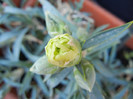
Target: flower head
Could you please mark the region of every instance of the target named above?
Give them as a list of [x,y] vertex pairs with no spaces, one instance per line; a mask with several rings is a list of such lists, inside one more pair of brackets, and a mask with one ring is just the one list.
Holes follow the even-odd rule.
[[81,47],[79,42],[71,36],[68,34],[63,34],[59,35],[51,39],[50,40],[45,48],[47,57],[49,62],[52,64],[57,65],[55,66],[66,67],[73,66],[79,63],[81,59]]

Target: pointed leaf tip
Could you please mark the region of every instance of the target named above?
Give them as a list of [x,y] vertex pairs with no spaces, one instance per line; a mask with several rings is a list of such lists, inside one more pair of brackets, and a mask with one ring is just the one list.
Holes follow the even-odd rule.
[[62,70],[60,68],[49,63],[46,57],[47,56],[43,56],[39,58],[33,65],[30,69],[31,72],[44,75],[47,74],[52,74],[57,73],[55,72]]
[[90,62],[86,60],[82,60],[81,64],[82,68],[81,66],[82,72],[82,73],[79,71],[77,67],[74,67],[74,74],[77,84],[82,88],[89,91],[90,92],[91,92],[95,82],[95,78],[96,74],[95,76],[95,71],[92,65],[93,64],[88,63]]

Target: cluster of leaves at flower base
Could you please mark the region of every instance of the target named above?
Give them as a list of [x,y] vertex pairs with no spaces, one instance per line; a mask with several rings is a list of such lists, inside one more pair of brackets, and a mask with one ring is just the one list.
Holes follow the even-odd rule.
[[[33,99],[40,98],[38,99],[47,98],[58,97],[58,99],[104,99],[109,98],[118,99],[127,98],[132,99],[133,92],[132,89],[133,84],[131,80],[123,77],[123,75],[132,76],[132,67],[125,67],[121,64],[120,60],[116,59],[116,55],[117,45],[122,37],[126,35],[130,31],[126,28],[132,23],[128,23],[120,27],[109,30],[102,32],[98,31],[104,28],[102,27],[97,28],[92,34],[88,34],[88,38],[84,44],[82,48],[84,53],[87,53],[85,57],[86,59],[94,65],[96,72],[96,81],[91,93],[80,88],[84,88],[84,79],[82,79],[82,73],[78,70],[85,70],[86,67],[82,69],[80,65],[82,64],[87,60],[84,60],[76,67],[66,68],[52,75],[48,74],[44,76],[42,76],[29,72],[29,69],[33,63],[40,57],[45,54],[44,49],[45,46],[49,40],[50,36],[46,34],[45,21],[42,9],[38,8],[38,7],[30,9],[23,10],[15,7],[11,3],[10,6],[5,7],[0,9],[1,13],[0,14],[0,24],[5,26],[0,28],[0,47],[4,54],[0,57],[0,83],[4,83],[0,90],[0,99],[9,91],[11,87],[15,87],[18,93],[19,97],[27,98],[27,93],[31,92],[28,98]],[[69,27],[72,33],[73,37],[79,39],[76,35],[77,31],[76,32],[77,28],[71,24],[63,17],[60,14],[48,1],[44,0],[40,0],[43,7],[44,13],[47,9],[47,11],[52,12],[52,14],[58,17],[66,23]],[[81,80],[75,81],[74,77]],[[75,75],[73,75],[73,69]],[[91,77],[86,80],[88,81]]]

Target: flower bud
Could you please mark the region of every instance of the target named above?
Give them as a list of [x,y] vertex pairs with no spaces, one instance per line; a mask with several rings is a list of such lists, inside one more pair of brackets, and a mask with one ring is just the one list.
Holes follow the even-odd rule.
[[48,59],[49,63],[53,64],[54,65],[62,67],[66,67],[73,66],[79,63],[81,59],[81,47],[79,42],[71,36],[68,34],[63,34],[59,35],[51,39],[50,40],[45,48],[46,52],[46,55]]

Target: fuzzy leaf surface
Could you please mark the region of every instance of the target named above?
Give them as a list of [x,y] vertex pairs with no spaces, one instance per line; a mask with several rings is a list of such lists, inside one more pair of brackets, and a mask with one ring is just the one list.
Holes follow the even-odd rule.
[[79,71],[77,67],[74,67],[74,74],[76,81],[80,87],[89,91],[90,93],[94,85],[95,81],[95,78],[96,74],[95,76],[95,71],[92,64],[88,63],[90,62],[86,60],[82,60],[81,63],[82,68],[81,66],[83,74]]
[[92,49],[98,49],[96,48],[101,47],[101,49],[107,46],[107,45],[111,45],[113,43],[117,41],[123,37],[128,33],[129,33],[129,32],[128,28],[132,25],[133,21],[131,22],[130,22],[126,24],[119,27],[110,29],[102,32],[100,33],[96,33],[98,34],[91,37],[93,38],[89,38],[85,43],[83,46],[82,50],[83,48],[83,50],[89,48],[91,52],[92,51],[94,50]]
[[[44,14],[46,11],[47,11],[56,16],[61,20],[64,21],[64,22],[68,27],[72,33],[73,37],[76,38],[78,37],[76,35],[77,27],[72,24],[63,17],[57,9],[56,11],[56,9],[51,3],[46,0],[39,0],[43,7]],[[64,26],[64,28],[65,28],[65,27]]]
[[67,67],[69,68],[64,68],[62,71],[58,72],[53,75],[48,79],[47,84],[52,88],[56,87],[61,81],[63,81],[64,78],[71,72],[73,67]]
[[46,57],[47,56],[43,56],[39,58],[33,65],[30,69],[30,71],[35,73],[44,75],[47,74],[52,74],[60,70],[60,67],[55,66],[49,63]]

